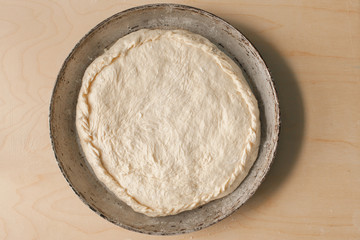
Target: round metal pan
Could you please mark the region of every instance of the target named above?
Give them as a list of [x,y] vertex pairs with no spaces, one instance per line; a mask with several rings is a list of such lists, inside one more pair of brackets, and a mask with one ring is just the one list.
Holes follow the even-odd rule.
[[[272,80],[268,70],[260,55],[248,40],[236,29],[228,23],[216,16],[205,11],[188,6],[172,4],[154,4],[133,8],[114,15],[100,23],[80,40],[66,59],[60,71],[54,88],[50,106],[50,133],[54,152],[59,166],[64,176],[76,194],[94,211],[102,217],[115,224],[127,229],[148,234],[168,235],[186,233],[202,229],[223,219],[231,214],[253,195],[268,171],[275,154],[278,140],[280,122],[278,101]],[[157,29],[184,29],[206,37],[232,58],[243,70],[259,104],[261,121],[261,142],[258,158],[246,178],[234,192],[225,197],[211,202],[201,207],[172,216],[162,217],[151,217],[135,212],[103,186],[98,180],[90,168],[78,142],[75,121],[77,100],[84,72],[93,59],[100,55],[117,40],[125,35],[142,28]]]

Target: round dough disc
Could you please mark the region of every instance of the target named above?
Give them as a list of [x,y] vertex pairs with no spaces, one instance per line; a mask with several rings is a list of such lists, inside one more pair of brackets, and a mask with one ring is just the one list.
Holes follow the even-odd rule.
[[120,39],[108,50],[90,64],[84,75],[77,105],[76,123],[81,146],[91,167],[98,178],[112,192],[136,211],[151,216],[173,215],[186,210],[190,210],[232,192],[244,179],[257,156],[260,137],[259,113],[257,103],[239,67],[206,38],[183,30],[139,30]]

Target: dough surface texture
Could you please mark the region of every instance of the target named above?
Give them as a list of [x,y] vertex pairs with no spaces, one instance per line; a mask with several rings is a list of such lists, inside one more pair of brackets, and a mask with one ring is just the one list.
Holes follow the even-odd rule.
[[144,29],[132,33],[121,38],[109,49],[90,64],[84,74],[77,104],[76,123],[80,143],[87,160],[98,179],[119,198],[136,211],[153,217],[171,215],[190,210],[231,193],[236,189],[246,176],[257,157],[260,139],[260,129],[259,112],[257,102],[240,69],[234,62],[206,38],[183,30],[148,30]]

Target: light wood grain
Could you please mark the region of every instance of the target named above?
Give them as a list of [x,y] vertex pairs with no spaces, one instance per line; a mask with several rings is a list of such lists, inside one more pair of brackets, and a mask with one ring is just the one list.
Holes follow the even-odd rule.
[[[190,1],[170,1],[195,6],[214,13],[237,27],[253,42],[265,59],[274,77],[280,98],[283,123],[278,155],[268,177],[254,196],[232,216],[209,228],[191,234],[161,238],[171,239],[360,239],[360,38],[360,1],[331,0],[327,1],[248,0],[240,1]],[[37,1],[17,0],[0,2],[0,193],[0,239],[156,239],[161,237],[151,237],[122,229],[102,219],[85,206],[68,186],[58,168],[51,148],[48,131],[48,106],[56,76],[64,59],[78,40],[95,25],[104,19],[121,10],[152,2],[148,1]]]

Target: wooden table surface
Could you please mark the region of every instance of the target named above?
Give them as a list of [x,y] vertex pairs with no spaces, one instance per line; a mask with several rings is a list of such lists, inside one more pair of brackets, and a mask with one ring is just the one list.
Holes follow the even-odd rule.
[[129,231],[113,225],[92,212],[72,191],[59,170],[52,151],[49,137],[48,114],[49,102],[57,74],[65,58],[79,39],[100,21],[122,10],[152,1],[74,1],[8,0],[0,3],[0,170],[0,239],[232,239],[360,239],[360,0],[300,1],[277,0],[205,1],[175,1],[209,11],[227,20],[247,36],[261,53],[272,73],[280,97],[282,125],[278,153],[269,175],[254,196],[242,207],[228,218],[206,229],[190,234],[168,237],[149,236]]

